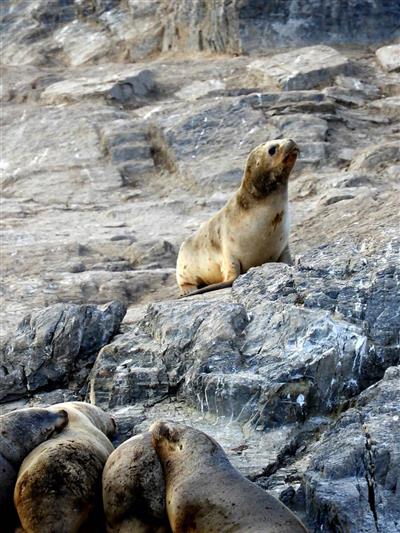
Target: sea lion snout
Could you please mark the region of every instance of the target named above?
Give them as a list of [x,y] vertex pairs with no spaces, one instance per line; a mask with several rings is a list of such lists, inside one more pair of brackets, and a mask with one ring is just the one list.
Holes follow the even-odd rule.
[[298,154],[299,150],[297,143],[291,139],[285,139],[282,144],[283,144],[282,148],[284,153],[287,154],[294,152],[297,152]]

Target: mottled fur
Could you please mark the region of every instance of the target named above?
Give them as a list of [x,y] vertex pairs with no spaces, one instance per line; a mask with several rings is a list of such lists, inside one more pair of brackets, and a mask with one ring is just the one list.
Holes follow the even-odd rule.
[[216,441],[204,433],[188,426],[167,422],[155,422],[150,429],[153,436],[153,444],[163,466],[166,485],[167,512],[173,533],[307,533],[305,528],[293,513],[278,500],[244,477],[233,467],[223,450]]
[[25,459],[21,466],[14,492],[14,501],[23,530],[27,533],[80,533],[92,531],[100,532],[104,526],[101,501],[101,476],[104,465],[113,447],[106,435],[111,436],[115,430],[115,424],[110,416],[97,407],[83,402],[66,402],[48,408],[55,411],[62,409],[68,413],[68,424],[60,434],[56,435],[33,450]]
[[0,511],[2,530],[6,533],[15,531],[16,515],[13,503],[13,494],[19,468],[27,455],[36,447],[56,432],[61,430],[68,423],[68,416],[65,410],[57,410],[53,412],[47,409],[37,408],[27,408],[14,411],[0,417]]
[[[249,268],[273,261],[291,262],[288,243],[289,232],[288,179],[297,157],[298,149],[295,143],[289,139],[269,141],[257,147],[249,155],[240,187],[223,208],[208,221],[202,224],[196,233],[184,241],[179,252],[177,262],[177,281],[182,295],[197,294],[230,285],[241,273],[245,273]],[[206,288],[197,292],[202,287]]]
[[165,501],[165,484],[161,464],[153,447],[151,433],[144,433],[133,437],[122,444],[112,453],[108,459],[103,472],[103,501],[108,533],[170,533],[170,529],[166,512]]

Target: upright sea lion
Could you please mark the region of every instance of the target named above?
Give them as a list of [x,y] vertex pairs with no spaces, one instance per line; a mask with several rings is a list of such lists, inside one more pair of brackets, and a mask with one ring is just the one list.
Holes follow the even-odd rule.
[[182,295],[195,294],[230,286],[237,277],[251,268],[267,262],[277,261],[291,264],[288,240],[289,234],[288,179],[299,152],[296,143],[290,139],[280,139],[267,142],[253,149],[248,157],[240,187],[224,207],[208,221],[202,224],[197,232],[182,243],[177,260],[177,281]]
[[54,412],[63,409],[68,413],[69,422],[60,434],[54,436],[34,449],[25,459],[21,466],[14,492],[14,501],[23,530],[27,533],[79,533],[86,531],[100,532],[104,526],[101,501],[101,477],[103,466],[114,448],[106,435],[111,436],[115,430],[115,424],[112,418],[96,406],[80,402],[65,402],[48,408]]
[[56,432],[61,430],[68,423],[68,416],[66,411],[62,409],[52,411],[40,408],[24,408],[0,416],[0,506],[1,526],[2,532],[14,531],[16,515],[13,503],[13,494],[19,468],[25,457],[36,447]]
[[306,529],[292,512],[278,500],[244,477],[233,467],[223,450],[216,441],[204,433],[188,426],[167,422],[157,421],[150,427],[153,438],[153,444],[163,466],[166,485],[166,502],[168,516],[173,533],[226,533],[230,532],[243,533],[307,533]]
[[108,458],[103,473],[103,501],[108,533],[170,533],[170,529],[165,507],[165,484],[161,464],[152,445],[152,437],[150,433],[144,433],[131,438],[119,446]]

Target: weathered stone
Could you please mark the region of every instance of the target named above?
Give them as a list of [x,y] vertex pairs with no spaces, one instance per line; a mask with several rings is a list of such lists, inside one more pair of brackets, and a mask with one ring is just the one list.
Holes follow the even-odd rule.
[[377,109],[386,114],[390,117],[394,119],[400,119],[400,96],[394,96],[375,100],[369,104],[372,109]]
[[351,533],[374,533],[378,531],[398,531],[400,522],[400,507],[398,493],[398,487],[400,456],[400,410],[400,367],[392,367],[387,369],[383,380],[362,393],[353,407],[340,417],[336,424],[324,435],[321,442],[316,446],[310,466],[305,476],[306,498],[308,511],[318,528],[325,531],[347,531]]
[[96,70],[92,69],[91,74],[87,77],[80,77],[79,73],[71,79],[58,82],[47,87],[42,94],[42,98],[45,103],[52,104],[67,101],[73,102],[82,100],[86,98],[94,98],[102,97],[108,100],[131,105],[137,104],[152,95],[155,90],[155,83],[153,79],[153,75],[151,71],[129,67],[123,67],[119,69],[108,69],[107,66],[101,65]]
[[[53,320],[43,308],[56,304],[103,304],[116,298],[129,307],[119,335],[96,356],[96,349],[82,362],[79,353],[68,362],[62,355],[45,365],[28,375],[32,387],[47,380],[42,389],[28,392],[24,367],[3,366],[3,391],[14,391],[0,407],[2,414],[25,405],[42,405],[84,397],[87,377],[92,366],[89,396],[112,410],[118,425],[117,443],[148,428],[150,422],[161,417],[195,425],[220,441],[239,470],[286,502],[306,520],[307,500],[310,530],[345,531],[335,524],[348,524],[356,531],[368,530],[372,513],[364,498],[351,518],[345,506],[356,508],[358,502],[345,492],[346,480],[354,478],[353,466],[345,459],[343,465],[333,464],[327,479],[317,478],[310,464],[342,453],[334,429],[337,413],[356,406],[362,390],[381,378],[387,366],[398,364],[398,296],[399,160],[398,73],[382,69],[368,47],[342,46],[347,42],[394,42],[399,9],[397,0],[280,2],[210,0],[187,2],[148,0],[99,0],[88,2],[2,0],[3,71],[2,230],[1,328],[10,347],[11,331],[27,312],[50,318],[40,331],[49,329]],[[174,267],[179,244],[221,207],[239,184],[247,155],[257,143],[284,136],[293,137],[302,149],[289,183],[291,219],[290,244],[295,267],[269,264],[243,275],[232,288],[187,300],[170,300],[177,295]],[[247,65],[284,49],[337,42],[341,54],[351,59],[352,70],[326,75],[314,90],[269,90],[262,79],[249,78]],[[389,502],[389,489],[379,487],[381,530],[396,527],[387,519],[398,512]],[[384,398],[367,406],[373,418],[386,409]],[[78,343],[75,337],[65,341],[65,354],[73,354]],[[309,82],[325,65],[310,65]],[[151,71],[150,84],[138,82],[145,71]],[[395,471],[398,459],[381,463]],[[158,56],[162,47],[180,52]],[[384,423],[381,440],[392,429]],[[23,353],[35,350],[35,338]]]
[[336,76],[341,73],[345,74],[350,72],[350,64],[347,58],[332,48],[324,45],[307,47],[289,52],[278,54],[269,58],[254,60],[248,67],[250,75],[255,77],[256,80],[268,87],[273,87],[284,90],[294,90],[311,89],[322,84],[327,84]]
[[75,387],[82,386],[95,357],[100,348],[109,342],[118,331],[126,310],[125,306],[116,301],[100,309],[90,305],[78,306],[71,304],[58,304],[33,315],[27,315],[19,325],[14,336],[9,339],[1,356],[0,398],[3,402],[30,393],[75,382]]
[[206,81],[198,81],[184,87],[177,92],[176,95],[178,97],[185,100],[195,100],[201,97],[203,97],[211,92],[218,91],[224,88],[224,83],[219,80],[208,80]]
[[107,54],[111,44],[108,37],[105,33],[97,31],[88,24],[86,24],[76,20],[54,33],[54,40],[63,50],[68,57],[69,61],[72,66],[77,66],[96,59]]
[[[169,388],[182,383],[181,395],[200,409],[252,424],[261,428],[270,427],[288,420],[294,421],[323,412],[327,413],[380,377],[386,367],[398,361],[394,332],[400,325],[398,312],[399,298],[398,243],[394,243],[385,251],[386,265],[371,272],[375,261],[362,256],[354,257],[350,270],[341,247],[322,248],[304,256],[298,268],[293,271],[288,266],[268,265],[251,271],[234,283],[233,297],[236,303],[207,299],[186,300],[174,305],[158,304],[150,307],[147,314],[126,340],[122,337],[102,351],[93,370],[91,388],[94,399],[112,407],[167,394]],[[103,366],[107,368],[107,395],[97,383],[97,376],[104,377]],[[151,386],[136,389],[131,384],[148,380]],[[366,269],[370,274],[370,282],[364,282]]]
[[222,52],[263,53],[268,49],[312,44],[327,43],[337,44],[352,43],[383,42],[400,34],[397,21],[400,16],[400,9],[397,0],[379,1],[350,0],[344,3],[335,1],[328,3],[322,0],[313,0],[305,2],[282,2],[278,0],[266,2],[255,0],[243,0],[239,3],[233,3],[227,0],[212,0],[205,4],[199,0],[183,3],[178,0],[166,0],[163,4],[164,9],[162,13],[165,27],[163,42],[163,50],[208,50]]
[[130,62],[135,62],[160,52],[162,46],[163,22],[158,12],[160,5],[159,0],[148,0],[144,2],[141,0],[128,0],[128,13],[122,10],[120,5],[114,9],[104,13],[100,18],[110,32],[116,36],[122,45],[122,51],[125,59]]
[[233,184],[238,185],[242,176],[245,159],[251,148],[250,147],[277,137],[278,129],[272,125],[266,125],[261,110],[254,110],[245,99],[237,98],[219,99],[213,102],[199,102],[187,104],[184,109],[174,107],[166,114],[155,115],[152,119],[153,125],[152,135],[153,143],[160,156],[160,160],[166,168],[177,169],[186,183],[199,187],[212,185],[213,189],[225,188]]
[[379,61],[384,68],[389,72],[396,71],[400,70],[400,44],[395,44],[393,45],[385,46],[380,48],[376,51],[376,55]]
[[350,166],[351,170],[381,170],[386,167],[400,161],[400,145],[396,142],[391,143],[389,142],[375,145],[362,150],[353,160]]

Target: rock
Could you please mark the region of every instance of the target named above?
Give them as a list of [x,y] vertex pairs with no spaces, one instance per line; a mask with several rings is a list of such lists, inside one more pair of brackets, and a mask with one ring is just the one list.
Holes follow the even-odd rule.
[[234,283],[233,299],[189,299],[173,304],[153,304],[136,328],[102,350],[91,375],[91,398],[104,407],[113,407],[163,397],[172,388],[179,386],[180,396],[202,411],[207,411],[264,429],[286,421],[296,421],[321,413],[327,413],[383,375],[385,368],[399,361],[394,346],[396,329],[400,324],[396,310],[399,304],[398,244],[394,242],[381,253],[385,260],[383,264],[352,251],[352,266],[348,266],[346,247],[325,247],[313,251],[303,257],[299,267],[293,271],[285,265],[269,265],[251,270]]
[[400,145],[396,142],[391,143],[383,143],[368,147],[356,155],[352,161],[350,167],[351,170],[382,170],[386,167],[400,161]]
[[42,94],[43,101],[48,104],[53,104],[66,101],[80,101],[86,98],[95,98],[100,97],[123,104],[137,105],[154,93],[155,89],[155,84],[152,72],[147,69],[140,69],[129,67],[123,67],[116,69],[114,65],[110,69],[106,66],[102,65],[94,69],[92,69],[88,77],[79,77],[79,73],[69,80],[60,81],[47,87]]
[[167,241],[161,241],[151,245],[149,242],[147,249],[141,251],[135,244],[131,245],[127,253],[130,263],[135,266],[139,265],[146,268],[154,269],[161,268],[161,265],[165,265],[166,267],[175,268],[178,252],[175,246],[171,243]]
[[[183,2],[161,0],[31,1],[5,0],[1,1],[2,57],[2,114],[4,137],[2,156],[2,238],[1,326],[4,337],[0,368],[1,411],[90,397],[112,413],[119,427],[115,443],[148,429],[149,423],[161,417],[192,424],[220,441],[239,470],[298,512],[312,531],[368,530],[374,515],[365,499],[365,484],[360,477],[361,504],[354,497],[355,469],[349,458],[355,449],[336,424],[339,415],[368,409],[368,416],[378,421],[384,402],[358,403],[390,366],[398,365],[399,295],[398,263],[399,121],[397,106],[399,72],[383,69],[366,41],[378,43],[373,50],[397,39],[398,0],[277,2],[211,0]],[[270,263],[239,277],[233,288],[190,299],[176,299],[175,256],[183,240],[223,206],[240,182],[246,157],[255,144],[283,136],[293,137],[302,149],[289,183],[293,267]],[[286,83],[317,84],[314,89],[284,90],[260,76],[249,76],[248,64],[274,59],[281,49],[292,57]],[[299,47],[335,45],[344,63],[330,65],[317,54],[314,65],[295,64]],[[388,501],[393,484],[376,481],[380,529],[393,531],[397,508]],[[92,307],[116,299],[129,309],[116,336],[102,309]],[[344,458],[336,479],[336,462],[325,479],[318,465],[332,457]],[[393,444],[392,427],[384,422],[379,440]],[[389,459],[379,459],[379,466],[395,471],[394,447]],[[55,308],[60,310],[65,326],[56,340],[49,330],[62,328]],[[36,319],[24,322],[17,339],[13,331],[27,313]],[[88,327],[83,309],[94,311]],[[102,345],[95,337],[109,332]],[[116,325],[118,312],[110,312]]]
[[212,190],[240,185],[245,159],[253,146],[277,137],[278,129],[272,125],[266,125],[261,110],[254,110],[245,99],[237,98],[224,98],[213,101],[188,103],[184,109],[174,106],[165,113],[155,114],[152,118],[153,127],[151,131],[153,145],[163,166],[168,169],[177,170],[185,182],[195,188],[213,187]]
[[394,45],[385,46],[380,48],[376,51],[376,55],[380,63],[387,71],[391,72],[400,70],[400,44],[392,44]]
[[0,398],[2,402],[17,398],[26,394],[70,384],[72,381],[78,388],[82,386],[99,349],[110,341],[117,332],[126,311],[125,305],[115,301],[100,309],[90,305],[57,304],[32,315],[27,315],[17,328],[15,335],[11,337],[5,347],[1,357]]
[[215,91],[221,90],[225,88],[225,84],[219,80],[209,80],[203,81],[195,82],[184,87],[176,93],[176,96],[184,100],[195,100],[208,94]]
[[384,113],[388,116],[394,119],[400,119],[400,96],[394,96],[375,100],[370,103],[370,107],[378,110]]
[[248,65],[250,76],[253,76],[267,87],[273,87],[284,90],[296,90],[311,89],[322,84],[327,84],[339,74],[345,74],[350,73],[350,64],[348,59],[333,48],[323,45],[301,48],[291,52],[281,53],[265,59],[257,59]]
[[128,0],[128,12],[124,11],[121,5],[102,14],[100,18],[110,32],[115,35],[118,40],[122,45],[122,50],[125,60],[132,62],[137,62],[151,55],[158,54],[161,50],[163,29],[162,24],[162,20],[158,13],[160,6],[159,0],[148,0],[144,2],[141,0]]
[[378,42],[384,42],[399,35],[397,21],[400,16],[400,8],[397,0],[385,0],[371,1],[351,0],[345,3],[335,1],[327,3],[322,0],[313,0],[306,2],[261,2],[254,0],[244,0],[238,4],[223,0],[212,0],[206,4],[198,0],[183,4],[177,0],[168,0],[163,3],[162,15],[164,24],[163,50],[209,50],[217,52],[241,53],[248,54],[263,53],[268,49],[324,43],[336,44]]
[[54,40],[63,50],[67,56],[71,65],[76,66],[95,60],[102,56],[107,54],[111,44],[108,37],[105,32],[101,32],[97,31],[87,24],[75,20],[54,33]]
[[398,493],[400,442],[399,410],[400,394],[400,366],[387,368],[382,380],[362,393],[353,407],[343,414],[330,430],[326,432],[314,452],[311,463],[305,475],[306,502],[309,513],[321,531],[347,531],[351,533],[385,531],[397,531],[400,523],[400,507]]

